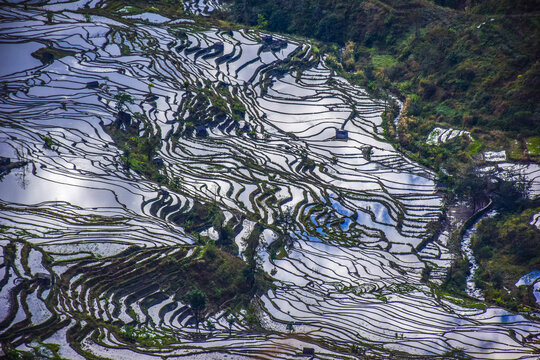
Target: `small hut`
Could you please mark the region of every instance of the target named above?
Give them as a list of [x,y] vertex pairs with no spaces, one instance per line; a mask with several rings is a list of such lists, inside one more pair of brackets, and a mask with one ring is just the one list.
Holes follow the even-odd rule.
[[92,82],[87,82],[86,84],[86,88],[89,89],[95,89],[99,87],[99,82],[97,81],[90,81]]
[[335,138],[341,140],[348,140],[348,130],[336,129],[336,133]]

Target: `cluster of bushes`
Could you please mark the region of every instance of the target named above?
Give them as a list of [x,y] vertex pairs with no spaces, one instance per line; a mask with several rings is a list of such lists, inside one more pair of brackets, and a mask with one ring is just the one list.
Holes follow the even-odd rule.
[[178,342],[177,337],[169,334],[158,333],[146,328],[135,328],[131,325],[127,325],[122,327],[118,332],[121,337],[127,341],[134,343],[135,342],[147,347],[160,347],[168,345],[172,343]]
[[[114,123],[105,127],[106,131],[113,139],[118,146],[123,152],[122,160],[127,168],[132,169],[159,183],[167,183],[167,177],[159,172],[160,165],[153,161],[161,142],[160,136],[146,132],[142,137],[138,133],[137,127],[128,127],[126,131],[119,129]],[[140,121],[144,119],[144,115],[138,113],[134,116]]]
[[540,270],[540,230],[530,223],[533,214],[540,212],[540,207],[536,206],[513,214],[507,214],[484,220],[479,225],[476,233],[472,240],[472,248],[479,265],[475,278],[477,285],[483,289],[486,300],[490,301],[515,310],[520,310],[525,305],[534,306],[536,300],[529,286],[517,288],[515,284],[522,276],[533,270]]
[[208,125],[215,119],[223,119],[229,115],[233,120],[238,121],[243,120],[246,112],[246,108],[235,93],[236,89],[231,92],[228,86],[224,84],[220,84],[214,88],[209,81],[201,87],[188,85],[185,102],[183,103],[187,104],[181,115],[185,115],[185,110],[189,110],[189,113],[185,119],[186,124],[201,125]]
[[[540,269],[540,230],[529,224],[534,214],[539,212],[540,199],[532,200],[528,199],[528,184],[523,180],[507,181],[495,179],[488,174],[477,173],[469,167],[463,177],[448,178],[450,193],[468,201],[475,211],[486,206],[491,198],[491,208],[497,210],[498,215],[493,218],[484,219],[478,226],[475,234],[472,238],[473,253],[479,265],[476,275],[476,284],[483,289],[487,301],[516,310],[519,308],[518,304],[534,304],[532,294],[526,289],[517,289],[514,285],[519,278],[534,269]],[[457,256],[451,265],[441,289],[450,292],[465,294],[466,280],[470,270],[469,261],[463,256]],[[457,231],[451,235],[449,245],[452,252],[460,254],[461,233]],[[509,293],[506,289],[512,289]]]
[[247,306],[256,289],[252,287],[253,283],[249,275],[248,265],[238,257],[221,250],[211,243],[201,249],[202,253],[197,259],[192,258],[188,258],[181,261],[178,268],[182,274],[181,276],[184,281],[184,288],[189,289],[199,289],[205,293],[207,297],[209,310],[213,312],[221,308],[224,303],[234,304],[240,306]]

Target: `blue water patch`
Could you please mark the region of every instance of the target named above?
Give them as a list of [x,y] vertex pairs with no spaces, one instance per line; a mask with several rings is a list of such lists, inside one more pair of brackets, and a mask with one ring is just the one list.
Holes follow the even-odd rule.
[[330,199],[331,204],[332,202],[332,206],[340,215],[347,216],[352,216],[354,212],[348,209],[335,200],[331,198]]
[[319,237],[313,236],[310,235],[304,232],[304,233],[299,234],[293,233],[291,235],[292,238],[301,239],[306,239],[312,242],[322,243],[322,241]]
[[317,227],[316,230],[319,234],[327,236],[328,234],[324,232],[322,227]]
[[389,214],[388,209],[383,204],[379,203],[373,203],[370,207],[372,212],[375,216],[376,221],[386,224],[391,224],[393,223],[392,219]]
[[341,227],[342,231],[348,231],[349,228],[351,223],[352,222],[350,218],[345,218],[345,222],[341,224]]

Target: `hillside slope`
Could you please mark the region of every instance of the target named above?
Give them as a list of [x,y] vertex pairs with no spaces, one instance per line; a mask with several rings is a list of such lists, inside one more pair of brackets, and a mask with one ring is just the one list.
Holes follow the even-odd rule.
[[[515,246],[507,229],[509,221],[529,230],[530,239],[538,238],[538,229],[528,223],[540,200],[526,200],[527,190],[524,178],[514,177],[512,181],[497,179],[495,175],[480,171],[493,164],[486,151],[504,151],[503,160],[528,164],[540,162],[540,28],[540,1],[448,0],[425,1],[369,0],[302,0],[231,0],[231,19],[271,31],[292,33],[317,39],[327,55],[327,64],[344,76],[380,97],[395,95],[405,101],[399,124],[392,123],[398,111],[396,106],[386,118],[387,139],[411,158],[435,170],[444,187],[449,205],[457,198],[467,201],[470,207],[476,209],[493,199],[500,216],[480,228],[478,238],[474,243],[480,259],[479,286],[485,290],[486,300],[515,310],[525,304],[536,304],[530,288],[525,296],[513,284],[525,273],[540,266],[536,257],[524,264],[519,252],[537,254],[538,239]],[[469,266],[456,246],[456,261],[450,270],[445,287],[463,293]],[[500,239],[498,243],[485,244],[485,238]],[[506,274],[502,282],[495,274]],[[511,292],[503,291],[510,286]]]
[[318,0],[293,1],[289,0],[232,0],[231,8],[233,20],[266,27],[269,31],[289,32],[336,44],[329,60],[350,73],[352,78],[373,91],[380,89],[409,98],[408,114],[411,118],[403,130],[410,135],[401,139],[401,144],[413,152],[424,151],[423,157],[429,159],[428,165],[437,169],[447,160],[448,156],[430,156],[423,147],[426,137],[434,126],[461,128],[472,131],[478,143],[461,145],[461,162],[467,162],[481,150],[505,148],[511,159],[537,162],[539,158],[538,139],[540,132],[540,48],[537,43],[540,33],[539,1],[439,1],[431,2],[419,0],[408,2],[389,0],[322,1]]

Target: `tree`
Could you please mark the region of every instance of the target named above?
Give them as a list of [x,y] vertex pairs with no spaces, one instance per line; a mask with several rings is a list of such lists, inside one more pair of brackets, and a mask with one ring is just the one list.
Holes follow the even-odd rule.
[[505,179],[497,179],[496,186],[492,197],[496,206],[509,211],[515,211],[521,208],[529,195],[531,183],[526,177],[518,172],[508,171],[506,174]]
[[124,92],[120,92],[114,96],[114,98],[117,102],[115,107],[117,111],[124,111],[126,107],[126,103],[133,104],[134,102],[133,97],[130,95]]
[[233,333],[232,332],[232,326],[233,326],[235,322],[235,319],[231,314],[227,319],[229,326],[229,334]]
[[291,207],[287,207],[282,213],[278,215],[277,219],[279,224],[283,226],[285,232],[287,232],[293,228],[294,223],[295,219],[293,213],[293,211]]
[[293,322],[291,321],[289,321],[286,326],[287,331],[291,332],[295,331],[294,330]]
[[195,289],[190,291],[185,295],[184,299],[188,304],[193,312],[195,316],[196,326],[198,332],[199,330],[199,326],[200,316],[201,312],[205,309],[207,301],[207,297],[205,293],[199,289]]
[[264,15],[259,13],[258,15],[257,13],[257,23],[256,28],[259,29],[266,29],[268,25],[268,19],[267,21]]
[[212,321],[208,319],[206,323],[206,327],[211,333],[215,330],[215,326],[213,322]]

